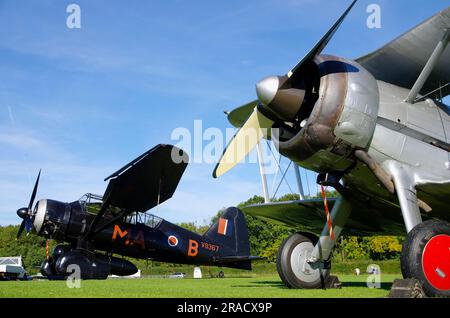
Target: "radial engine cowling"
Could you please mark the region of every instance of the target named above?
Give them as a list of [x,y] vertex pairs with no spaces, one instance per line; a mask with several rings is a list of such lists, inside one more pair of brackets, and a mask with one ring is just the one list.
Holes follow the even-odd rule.
[[295,129],[272,129],[272,137],[280,153],[307,168],[320,172],[335,170],[344,170],[354,162],[349,157],[355,149],[366,149],[370,144],[375,128],[379,105],[379,95],[377,82],[371,74],[356,62],[328,55],[319,55],[314,60],[315,67],[311,68],[313,73],[303,75],[318,78],[318,92],[316,92],[314,106],[297,121],[301,124]]

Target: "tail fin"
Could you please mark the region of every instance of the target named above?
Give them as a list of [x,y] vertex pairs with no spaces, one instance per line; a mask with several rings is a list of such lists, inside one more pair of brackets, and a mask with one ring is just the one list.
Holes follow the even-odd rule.
[[242,211],[235,207],[231,207],[226,209],[217,222],[210,227],[204,235],[205,238],[227,248],[232,251],[232,255],[222,255],[215,258],[216,262],[220,263],[224,266],[251,270],[251,263],[249,238],[247,225],[245,217]]

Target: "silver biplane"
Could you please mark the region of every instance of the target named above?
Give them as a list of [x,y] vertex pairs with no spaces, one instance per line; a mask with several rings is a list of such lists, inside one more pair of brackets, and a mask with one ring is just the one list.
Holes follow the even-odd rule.
[[278,253],[277,268],[282,281],[290,288],[320,288],[330,272],[330,254],[341,232],[371,235],[406,235],[401,255],[401,269],[404,277],[419,280],[428,296],[450,296],[450,168],[450,110],[441,100],[450,93],[450,50],[446,49],[450,33],[450,8],[445,9],[374,52],[353,60],[321,53],[357,1],[353,1],[351,5],[306,56],[285,75],[267,77],[255,85],[258,99],[228,113],[228,120],[236,127],[240,128],[225,150],[213,173],[217,178],[239,163],[263,138],[272,140],[279,152],[299,166],[318,173],[317,182],[321,185],[334,187],[339,194],[338,198],[329,200],[331,223],[326,222],[322,198],[252,205],[242,209],[248,214],[285,224],[299,230],[283,242]]

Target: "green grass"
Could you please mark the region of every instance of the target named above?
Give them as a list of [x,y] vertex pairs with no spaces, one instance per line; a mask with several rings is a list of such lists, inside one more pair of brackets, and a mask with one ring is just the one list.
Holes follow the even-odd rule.
[[298,297],[302,298],[355,297],[369,298],[374,297],[385,297],[389,292],[392,281],[401,275],[389,274],[383,274],[382,279],[381,289],[371,289],[366,286],[367,275],[356,276],[352,275],[340,275],[339,277],[343,285],[342,289],[314,290],[290,290],[283,285],[278,276],[247,277],[194,279],[190,278],[181,279],[159,278],[124,279],[110,279],[103,281],[81,281],[81,288],[68,288],[65,281],[51,281],[43,280],[0,282],[0,298],[9,297],[103,297],[171,297],[189,298],[206,297],[219,298],[250,297],[277,298]]
[[[395,274],[400,273],[400,260],[380,260],[376,261],[370,260],[349,260],[347,261],[332,261],[332,273],[337,274],[353,274],[355,268],[360,268],[361,272],[366,272],[367,266],[370,264],[378,264],[384,274]],[[254,261],[252,265],[252,271],[241,270],[228,268],[222,268],[211,266],[201,266],[202,271],[205,276],[216,276],[222,269],[227,277],[249,277],[270,276],[277,275],[276,263],[268,263],[264,261]],[[188,276],[192,277],[194,266],[190,265],[167,264],[165,263],[153,264],[149,263],[147,267],[146,261],[138,260],[132,260],[141,271],[142,275],[167,275],[176,272],[183,272],[188,274]]]

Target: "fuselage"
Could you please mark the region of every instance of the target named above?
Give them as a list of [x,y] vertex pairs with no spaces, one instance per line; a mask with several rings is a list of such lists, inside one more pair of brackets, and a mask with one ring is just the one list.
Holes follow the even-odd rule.
[[[402,163],[410,168],[418,185],[418,197],[432,207],[432,212],[427,216],[450,220],[447,203],[450,195],[450,154],[448,150],[450,146],[450,111],[445,109],[446,105],[428,99],[411,104],[404,101],[410,90],[377,80],[379,94],[379,108],[374,132],[367,151],[370,156],[382,167],[393,161]],[[346,186],[362,193],[369,197],[375,197],[389,202],[400,211],[397,196],[387,191],[367,166],[359,162],[344,177]],[[299,165],[317,172],[321,172],[321,163],[328,161],[340,162],[343,169],[351,166],[350,161],[324,150],[317,153],[307,160],[299,163]],[[428,183],[436,185],[428,191],[422,189],[419,185]]]
[[212,263],[214,256],[223,251],[226,247],[217,245],[206,238],[202,236],[159,218],[151,215],[152,220],[150,224],[139,223],[116,223],[102,231],[95,236],[94,245],[96,250],[101,250],[110,253],[114,253],[135,258],[150,259],[157,261],[188,264],[203,264]]
[[[404,102],[409,90],[383,82],[377,80],[380,96],[379,111],[376,126],[368,152],[371,157],[383,167],[393,160],[409,166],[419,187],[418,196],[433,208],[432,215],[447,219],[449,218],[447,205],[447,201],[450,196],[450,188],[438,184],[450,184],[450,155],[448,149],[450,145],[450,115],[444,110],[445,104],[440,107],[433,100],[429,99],[412,104]],[[350,173],[346,178],[348,186],[354,185],[366,194],[380,196],[397,205],[397,198],[386,191],[367,169],[361,168]],[[425,183],[436,184],[440,191],[426,191],[420,189],[420,185]]]
[[[202,265],[203,264],[237,267],[236,263],[228,263],[220,264],[219,257],[236,255],[228,245],[208,239],[207,232],[203,236],[180,227],[154,215],[140,213],[131,215],[118,222],[113,223],[95,235],[87,244],[88,249],[103,251],[108,255],[118,254],[135,258],[148,259],[165,262]],[[78,201],[67,203],[45,199],[38,202],[36,206],[36,213],[34,226],[38,235],[43,236],[67,243],[73,248],[80,247],[79,243],[84,242],[84,235],[95,216],[87,211],[85,202]]]

